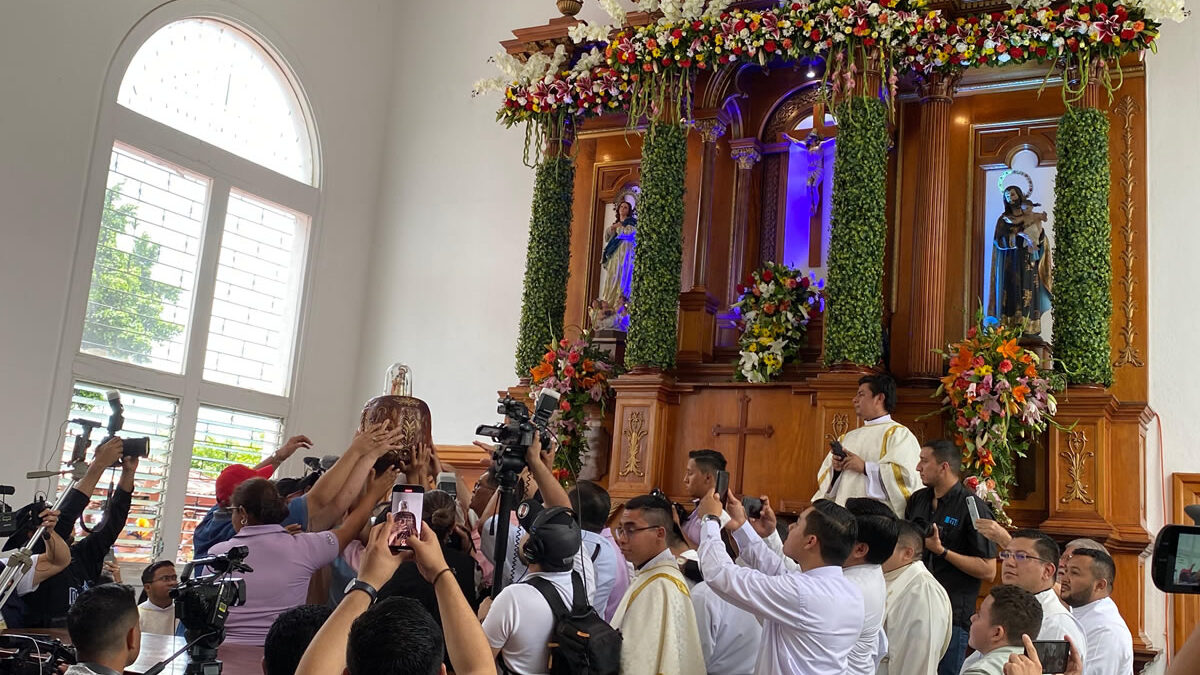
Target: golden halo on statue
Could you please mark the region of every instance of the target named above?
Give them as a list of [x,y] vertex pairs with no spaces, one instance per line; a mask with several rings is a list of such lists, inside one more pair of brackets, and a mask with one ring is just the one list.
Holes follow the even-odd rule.
[[636,213],[637,203],[640,197],[640,187],[637,185],[627,185],[618,195],[614,204],[618,204],[623,201],[628,203]]
[[997,186],[1002,194],[1006,188],[1005,182],[1010,175],[1016,174],[1025,177],[1026,181],[1026,190],[1024,194],[1025,198],[1031,198],[1033,189],[1033,179],[1029,174],[1023,171],[1010,168],[1001,174],[997,182]]

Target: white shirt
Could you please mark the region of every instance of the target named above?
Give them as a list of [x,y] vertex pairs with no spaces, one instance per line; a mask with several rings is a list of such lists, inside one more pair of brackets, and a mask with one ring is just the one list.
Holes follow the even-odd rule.
[[582,538],[582,553],[586,558],[594,563],[595,573],[595,588],[593,606],[602,617],[610,601],[611,594],[616,584],[618,575],[627,575],[627,571],[612,542],[599,533],[583,530],[581,534]]
[[1074,608],[1072,613],[1082,626],[1086,634],[1087,660],[1084,664],[1084,675],[1127,675],[1133,672],[1133,655],[1132,636],[1116,605],[1111,598],[1106,597],[1083,606]]
[[875,675],[880,662],[887,651],[887,639],[882,629],[887,592],[886,582],[880,565],[865,564],[843,568],[844,576],[860,589],[864,602],[864,617],[859,638],[850,653],[846,671],[846,675]]
[[968,663],[965,662],[960,675],[1003,675],[1003,668],[1013,654],[1020,654],[1024,653],[1024,647],[1005,646],[996,648],[985,654],[978,652],[973,653],[974,660],[968,659]]
[[762,636],[762,627],[753,615],[723,600],[703,581],[691,587],[691,600],[695,611],[703,654],[707,672],[712,675],[749,675],[753,674]]
[[[515,548],[526,531],[519,524],[511,523],[508,531],[509,541],[505,551],[506,567],[505,578],[507,584],[514,584],[519,582],[529,574],[527,566],[521,561]],[[598,607],[596,601],[597,593],[596,568],[589,556],[584,554],[582,546],[576,557],[574,570],[581,573],[590,603],[593,607]],[[498,517],[492,516],[483,526],[480,535],[480,547],[488,560],[495,560],[495,528]]]
[[859,588],[846,578],[841,567],[826,566],[805,572],[788,572],[780,556],[771,551],[747,522],[733,534],[741,553],[740,558],[752,567],[740,567],[731,561],[720,538],[719,524],[707,520],[703,527],[699,554],[703,574],[709,587],[724,600],[753,614],[762,621],[763,633],[755,671],[759,675],[824,675],[846,672],[848,657],[862,630],[864,615],[864,602]]
[[[39,586],[33,583],[34,576],[40,555],[36,554],[31,556],[31,565],[29,569],[21,578],[17,583],[14,591],[17,596],[23,596],[36,591]],[[9,556],[0,557],[0,564],[3,564],[7,569]]]
[[140,619],[140,628],[143,633],[166,635],[175,635],[177,627],[177,621],[173,602],[165,608],[159,607],[148,599],[137,606]]
[[[482,625],[491,646],[500,649],[503,659],[510,669],[525,675],[542,675],[548,673],[549,653],[548,642],[554,627],[554,616],[549,604],[537,589],[527,583],[514,583],[504,587],[495,600]],[[572,587],[571,572],[554,573],[530,573],[528,577],[539,576],[553,582],[566,606],[570,607],[572,603]]]
[[[1069,636],[1079,653],[1086,670],[1088,664],[1085,632],[1077,619],[1061,601],[1052,588],[1035,594],[1043,610],[1043,618],[1037,641],[1064,640],[1064,635]],[[980,652],[975,652],[964,661],[963,672],[974,666],[981,657]]]

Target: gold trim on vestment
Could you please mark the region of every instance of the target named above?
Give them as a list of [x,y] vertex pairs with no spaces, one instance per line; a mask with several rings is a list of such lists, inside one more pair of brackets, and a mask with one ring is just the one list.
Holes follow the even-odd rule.
[[631,595],[627,607],[633,604],[640,593],[652,582],[660,578],[664,578],[669,580],[686,596],[690,598],[690,593],[685,584],[674,576],[665,572],[654,574],[639,586]]

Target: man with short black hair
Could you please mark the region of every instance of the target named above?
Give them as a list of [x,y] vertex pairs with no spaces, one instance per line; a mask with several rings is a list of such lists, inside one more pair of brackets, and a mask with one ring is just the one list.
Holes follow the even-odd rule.
[[1037,634],[1043,622],[1041,605],[1033,595],[1024,589],[1011,585],[999,585],[992,588],[976,613],[972,617],[969,644],[977,652],[972,655],[973,660],[964,665],[961,675],[1003,675],[1003,670],[1011,655],[1024,653],[1023,636]]
[[178,586],[178,579],[174,563],[169,560],[160,560],[146,567],[141,575],[145,600],[138,605],[142,633],[166,635],[175,635],[180,629],[170,591]]
[[731,530],[740,551],[740,560],[746,567],[733,563],[720,536],[721,502],[713,492],[701,501],[703,528],[699,555],[706,582],[721,599],[758,617],[764,629],[755,670],[756,675],[823,675],[846,672],[849,656],[864,627],[864,605],[861,590],[845,576],[842,567],[852,550],[857,536],[857,524],[851,512],[829,500],[818,500],[789,528],[782,552],[804,571],[789,571],[781,557],[767,547],[755,526],[749,522],[740,500],[729,498],[725,505],[732,519],[725,527]]
[[1084,664],[1084,675],[1124,675],[1133,672],[1133,650],[1131,633],[1111,597],[1116,572],[1114,560],[1104,550],[1089,548],[1076,548],[1066,562],[1065,573],[1061,575],[1061,596],[1083,628],[1086,636],[1086,660]]
[[[874,675],[888,648],[888,640],[882,629],[887,592],[886,584],[881,565],[890,558],[896,546],[898,535],[897,520],[885,506],[869,498],[852,498],[847,501],[847,508],[856,518],[857,534],[854,546],[843,567],[844,576],[860,588],[864,601],[864,619],[859,638],[848,658],[847,675]],[[887,513],[879,514],[878,509],[884,509]]]
[[77,652],[78,663],[67,670],[66,675],[118,675],[135,662],[140,652],[141,634],[135,595],[129,586],[118,584],[106,584],[90,588],[79,596],[68,612],[67,628],[71,641]]
[[594,608],[606,621],[611,619],[629,583],[626,561],[613,541],[601,534],[605,527],[611,508],[611,498],[604,488],[592,481],[579,481],[568,494],[570,502],[580,521],[583,554],[594,562],[596,585],[594,596]]
[[269,630],[264,643],[262,662],[263,675],[295,675],[301,659],[306,649],[334,610],[326,605],[307,604],[292,608],[278,615]]
[[987,503],[970,492],[961,480],[961,450],[948,440],[935,440],[925,444],[920,450],[918,472],[925,487],[911,495],[905,513],[905,519],[916,523],[926,537],[923,543],[925,564],[947,591],[953,611],[953,625],[951,641],[938,668],[938,675],[959,675],[966,651],[970,619],[974,612],[982,581],[994,579],[996,571],[996,547],[975,528],[967,502],[973,502],[981,519],[991,519],[992,513]]
[[[710,448],[690,451],[683,481],[685,490],[695,505],[707,494],[715,491],[718,472],[726,470],[727,462],[723,454]],[[689,545],[698,545],[700,536],[701,524],[698,510],[694,510],[681,527]],[[721,512],[722,523],[728,522],[728,514]]]
[[703,673],[705,668],[697,621],[686,581],[668,544],[668,532],[674,525],[670,503],[655,495],[642,495],[627,502],[618,525],[613,531],[626,558],[635,566],[636,572],[612,620],[612,626],[622,632],[621,674],[626,675],[655,675],[661,673]]
[[844,451],[844,458],[830,451],[818,472],[819,487],[812,501],[824,498],[833,500],[842,506],[851,497],[869,497],[889,505],[896,516],[903,514],[908,497],[920,487],[917,470],[919,443],[909,429],[893,420],[891,416],[896,404],[896,386],[892,376],[884,374],[862,376],[853,401],[855,412],[864,425],[847,433],[838,439]]
[[355,619],[350,629],[346,652],[346,672],[350,675],[436,675],[444,672],[445,645],[442,630],[426,609],[417,600],[396,596],[380,601]]
[[908,521],[898,521],[898,539],[893,555],[882,565],[887,591],[883,628],[888,638],[888,651],[878,671],[879,675],[928,675],[935,672],[950,643],[952,610],[949,596],[923,563],[924,543],[923,533]]
[[[1070,636],[1086,668],[1088,661],[1085,632],[1079,622],[1063,604],[1054,590],[1059,549],[1057,543],[1045,533],[1035,529],[1022,529],[1012,533],[1010,543],[1000,554],[1002,583],[1017,586],[1033,594],[1042,607],[1041,631],[1037,634],[1036,640],[1061,640]],[[978,660],[978,654],[974,654],[964,662],[964,669]]]

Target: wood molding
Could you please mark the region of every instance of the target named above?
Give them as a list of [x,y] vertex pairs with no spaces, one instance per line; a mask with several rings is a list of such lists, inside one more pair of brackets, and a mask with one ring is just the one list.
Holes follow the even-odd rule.
[[[1172,595],[1171,599],[1173,606],[1169,648],[1173,654],[1187,639],[1192,632],[1200,623],[1200,596],[1190,595]],[[1200,473],[1173,473],[1172,478],[1172,523],[1188,524],[1190,520],[1184,512],[1186,506],[1200,503]]]

